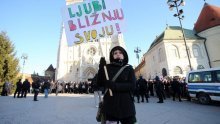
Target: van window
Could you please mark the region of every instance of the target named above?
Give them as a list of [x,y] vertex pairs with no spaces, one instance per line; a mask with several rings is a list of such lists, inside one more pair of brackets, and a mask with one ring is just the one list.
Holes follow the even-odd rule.
[[217,79],[216,77],[217,82],[219,82],[220,84],[220,71],[216,71],[216,73]]
[[190,73],[189,78],[189,83],[194,83],[201,82],[202,77],[201,73]]
[[207,72],[203,72],[203,77],[202,75],[203,79],[202,81],[205,82],[211,82],[212,80],[212,76],[211,71]]
[[[212,82],[212,72],[210,71],[206,71],[208,72],[200,72],[190,73],[189,78],[189,83],[207,83]],[[219,75],[220,77],[220,74]]]

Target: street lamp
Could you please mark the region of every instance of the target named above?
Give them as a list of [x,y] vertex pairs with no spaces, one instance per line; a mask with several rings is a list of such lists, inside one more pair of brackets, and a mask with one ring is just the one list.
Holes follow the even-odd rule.
[[179,20],[179,24],[180,22],[181,30],[183,35],[186,51],[188,60],[190,68],[191,71],[192,69],[191,63],[188,51],[188,47],[187,47],[185,35],[182,27],[182,23],[181,20],[183,20],[184,16],[181,14],[183,14],[183,10],[178,8],[180,6],[184,6],[185,5],[185,1],[183,0],[168,0],[167,3],[169,7],[170,10],[172,11],[175,6],[177,13],[173,15],[173,16],[178,18]]
[[[136,57],[138,60],[138,65],[139,65],[139,54],[141,51],[142,50],[138,47],[136,47],[134,51],[135,54],[136,52]],[[141,76],[140,69],[137,69],[139,70],[139,73]],[[138,66],[137,66],[137,67],[138,67]]]
[[134,51],[136,53],[136,57],[138,60],[138,65],[139,63],[139,54],[141,51],[142,50],[138,47],[136,47]]
[[23,62],[22,75],[22,81],[24,77],[24,72],[25,60],[29,59],[28,58],[27,54],[25,54],[23,53],[21,57],[22,60],[23,58]]

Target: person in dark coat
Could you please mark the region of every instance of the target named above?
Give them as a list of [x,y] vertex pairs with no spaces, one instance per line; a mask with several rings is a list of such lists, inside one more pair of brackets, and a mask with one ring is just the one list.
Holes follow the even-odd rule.
[[40,80],[37,80],[32,83],[32,88],[34,92],[34,101],[38,101],[37,98],[38,94],[40,90],[39,87],[40,89]]
[[27,92],[30,91],[30,83],[27,78],[26,80],[25,78],[25,80],[22,85],[22,93],[21,97],[22,97],[26,98]]
[[148,93],[150,93],[150,96],[154,96],[154,85],[152,80],[149,80],[148,85]]
[[106,123],[116,122],[120,122],[122,124],[132,124],[136,123],[136,115],[135,106],[132,98],[132,94],[135,88],[135,80],[136,82],[134,70],[131,65],[129,65],[125,68],[114,82],[111,81],[112,79],[120,69],[124,66],[128,64],[128,56],[126,51],[122,47],[118,46],[116,46],[111,50],[110,55],[110,64],[106,65],[109,78],[109,80],[106,80],[106,76],[104,70],[105,61],[104,58],[101,58],[99,67],[97,83],[100,87],[104,86],[105,88],[106,89],[111,89],[112,93],[112,97],[110,94],[110,90],[106,90],[107,91],[104,95],[104,111],[106,119]]
[[5,82],[2,87],[1,97],[2,96],[6,96],[7,94],[6,87],[5,89],[6,85],[6,82]]
[[162,94],[164,101],[166,99],[165,90],[165,86],[164,81],[161,81],[162,86],[161,84],[162,90]]
[[10,90],[10,84],[7,80],[3,85],[2,91],[1,95],[3,96],[7,96],[11,93],[9,92]]
[[[140,103],[140,83],[138,79],[136,82],[135,90],[134,93],[137,98],[137,103]],[[133,98],[133,101],[135,101],[135,98]],[[133,95],[133,97],[134,97],[134,96]]]
[[165,89],[165,93],[167,98],[170,98],[170,81],[166,80],[164,80]]
[[48,94],[50,89],[50,81],[49,80],[45,82],[44,83],[43,88],[44,90],[45,98],[48,98]]
[[[17,94],[17,98],[20,98],[20,94],[22,90],[22,82],[21,82],[21,79],[19,79],[19,81],[16,83],[16,89],[14,94],[14,99],[16,97],[16,94]],[[17,93],[18,93],[18,94]]]
[[176,94],[178,96],[180,103],[182,101],[181,98],[181,92],[180,87],[180,83],[176,77],[175,76],[171,85],[171,86],[173,90],[173,101],[175,101]]
[[[140,76],[137,82],[139,85],[139,91],[141,98],[141,102],[144,102],[144,98],[145,98],[147,103],[148,101],[148,96],[149,98],[148,94],[148,90],[147,87],[148,89],[147,85],[147,81],[146,80],[141,77],[143,76]],[[139,104],[139,99],[140,99],[138,96],[138,102]]]
[[163,90],[164,90],[162,85],[163,85],[158,76],[156,76],[155,81],[155,87],[156,93],[159,99],[160,100],[156,103],[163,103],[163,95],[162,94]]

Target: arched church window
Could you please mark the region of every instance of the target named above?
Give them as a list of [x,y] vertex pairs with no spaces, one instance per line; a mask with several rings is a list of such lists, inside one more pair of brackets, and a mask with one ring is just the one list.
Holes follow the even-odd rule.
[[[153,58],[154,63],[156,60],[154,55]],[[137,53],[137,55],[138,55],[138,54]]]
[[201,54],[199,46],[194,44],[193,47],[193,54],[195,58],[197,58],[201,57]]
[[177,65],[174,69],[174,73],[175,75],[182,74],[183,73],[181,68],[178,66]]
[[71,73],[73,68],[72,64],[69,68],[69,72]]
[[162,48],[160,48],[159,51],[159,56],[158,54],[159,58],[159,62],[165,61],[164,60],[164,56]]
[[191,53],[189,47],[187,45],[187,51],[186,53],[186,49],[185,44],[184,47],[180,50],[182,50],[182,54],[184,58],[187,58],[187,53],[188,51],[189,58],[191,58]]
[[179,58],[179,52],[177,47],[173,45],[172,45],[170,49],[170,52],[172,53],[170,53],[172,57]]

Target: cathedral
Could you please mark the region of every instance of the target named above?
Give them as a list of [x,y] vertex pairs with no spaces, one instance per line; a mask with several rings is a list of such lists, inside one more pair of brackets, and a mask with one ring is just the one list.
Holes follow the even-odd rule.
[[[104,38],[93,40],[90,42],[83,43],[79,44],[75,44],[72,46],[68,46],[64,27],[62,24],[61,30],[61,34],[60,38],[59,43],[57,58],[57,66],[55,80],[65,81],[67,82],[72,81],[74,82],[87,81],[91,80],[98,71],[99,63],[99,61],[101,57],[105,57],[107,63],[109,63],[109,53],[114,46],[121,46],[125,48],[125,44],[123,38],[123,34],[121,34],[110,36]],[[83,0],[66,0],[66,5],[78,3],[79,2],[83,2]]]

